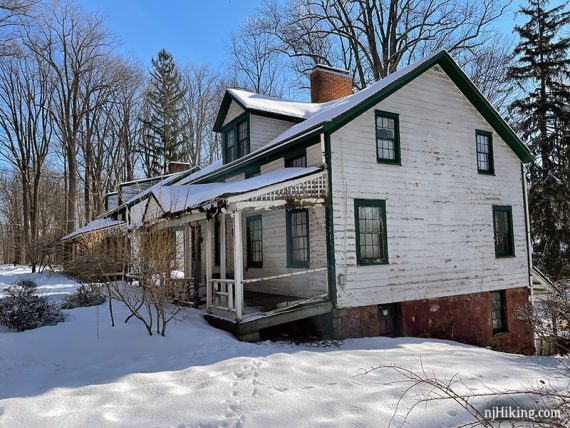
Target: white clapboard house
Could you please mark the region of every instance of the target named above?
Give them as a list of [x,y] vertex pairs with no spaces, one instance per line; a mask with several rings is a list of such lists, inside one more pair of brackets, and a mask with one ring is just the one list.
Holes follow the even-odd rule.
[[290,323],[322,329],[337,337],[400,335],[442,337],[499,349],[529,352],[530,338],[526,326],[514,317],[516,306],[528,303],[530,274],[529,237],[523,164],[532,161],[531,153],[445,50],[437,52],[353,94],[351,77],[344,71],[318,65],[311,75],[311,103],[294,102],[233,89],[225,92],[214,128],[223,138],[223,159],[199,171],[186,170],[140,185],[138,194],[109,195],[109,213],[65,239],[70,241],[95,229],[121,226],[171,228],[184,247],[180,268],[189,279],[195,254],[191,254],[193,230],[199,227],[206,317],[212,324],[228,330],[245,340],[256,340],[267,328]]

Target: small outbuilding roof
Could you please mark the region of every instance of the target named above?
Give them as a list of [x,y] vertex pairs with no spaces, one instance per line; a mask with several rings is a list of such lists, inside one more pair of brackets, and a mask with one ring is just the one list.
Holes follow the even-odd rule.
[[77,238],[82,235],[93,232],[118,227],[125,227],[126,223],[123,221],[115,220],[108,218],[97,218],[86,225],[61,238],[61,241],[68,241]]

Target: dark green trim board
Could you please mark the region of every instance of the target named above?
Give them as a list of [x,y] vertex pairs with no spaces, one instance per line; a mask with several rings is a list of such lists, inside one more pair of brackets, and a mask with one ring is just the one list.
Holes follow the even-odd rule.
[[[375,124],[374,122],[376,140],[375,142],[376,146],[377,162],[380,163],[401,165],[400,137],[399,116],[398,114],[379,110],[376,110],[375,113]],[[379,117],[381,118],[385,118],[394,120],[394,140],[393,138],[395,155],[394,159],[392,159],[381,157],[378,148],[378,139],[382,137],[379,135],[378,130],[377,121]]]
[[528,277],[529,287],[532,287],[532,280],[531,275],[532,264],[531,249],[529,244],[531,241],[529,226],[529,222],[527,210],[527,206],[528,202],[525,182],[526,178],[524,170],[524,165],[521,164],[521,182],[523,198],[523,205],[525,225],[525,244],[527,257],[528,273]]
[[[494,155],[493,144],[492,132],[481,130],[476,130],[475,133],[476,160],[477,169],[479,174],[490,175],[495,175]],[[488,169],[484,170],[480,169],[479,164],[479,153],[478,140],[477,142],[479,136],[484,136],[488,138],[488,161],[489,165]]]
[[[514,236],[513,222],[512,215],[512,207],[507,205],[493,205],[492,209],[493,215],[492,219],[493,223],[493,229],[495,248],[495,255],[497,258],[510,257],[515,257]],[[509,232],[509,237],[508,235],[510,251],[505,252],[498,249],[497,246],[497,239],[496,241],[497,234],[495,218],[495,214],[501,212],[507,213],[507,217]]]
[[[309,210],[306,208],[301,208],[299,209],[288,209],[286,212],[286,229],[287,251],[287,268],[308,268],[310,264],[310,246],[309,223]],[[293,253],[292,228],[291,220],[292,215],[298,213],[305,213],[306,217],[306,226],[305,231],[307,239],[307,260],[302,262],[294,260]]]
[[[389,264],[388,249],[387,229],[386,212],[386,204],[385,200],[354,199],[354,209],[355,227],[356,243],[357,265],[362,265]],[[361,254],[360,229],[359,207],[371,207],[380,209],[383,231],[383,235],[380,244],[382,248],[383,257],[375,259],[363,258]]]
[[[262,215],[258,214],[246,217],[246,245],[247,263],[247,267],[256,268],[263,268],[263,228]],[[261,254],[262,261],[253,261],[252,256],[251,240],[250,236],[251,228],[251,223],[255,221],[259,221],[261,230],[261,247],[262,245]]]
[[327,276],[329,292],[329,296],[334,308],[337,305],[336,268],[334,234],[334,225],[332,176],[333,172],[332,167],[332,160],[331,149],[330,134],[326,133],[324,134],[325,150],[325,160],[327,168],[327,187],[328,191],[327,196],[327,203],[325,208],[326,228],[327,263]]

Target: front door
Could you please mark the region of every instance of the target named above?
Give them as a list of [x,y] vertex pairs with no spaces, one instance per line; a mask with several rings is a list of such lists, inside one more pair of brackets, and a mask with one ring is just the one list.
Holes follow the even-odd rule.
[[397,319],[398,306],[397,303],[392,303],[388,304],[383,304],[378,306],[379,316],[380,331],[379,336],[397,336],[398,332]]

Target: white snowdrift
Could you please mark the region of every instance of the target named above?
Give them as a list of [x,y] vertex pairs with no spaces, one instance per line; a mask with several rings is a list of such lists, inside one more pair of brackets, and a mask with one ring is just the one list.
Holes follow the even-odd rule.
[[[362,376],[363,370],[383,364],[397,364],[419,371],[421,360],[425,369],[442,377],[451,377],[458,372],[468,386],[482,390],[484,384],[505,388],[535,383],[540,379],[567,384],[566,373],[556,359],[545,357],[526,357],[499,353],[446,341],[405,338],[398,339],[378,338],[348,340],[338,347],[316,347],[274,343],[249,344],[236,341],[231,335],[208,326],[197,311],[189,310],[184,313],[185,318],[171,325],[166,337],[149,337],[136,322],[123,323],[126,312],[117,309],[117,326],[112,329],[104,306],[71,310],[69,322],[22,333],[0,333],[0,426],[12,427],[141,426],[247,426],[260,427],[336,425],[387,426],[400,396],[406,385],[395,381],[403,380],[390,370],[379,370]],[[450,402],[436,402],[414,412],[408,420],[409,426],[447,426],[461,424],[468,420],[462,409]],[[0,283],[26,275],[22,270],[5,268],[0,271]],[[49,280],[53,290],[69,288],[67,280],[52,275]]]

